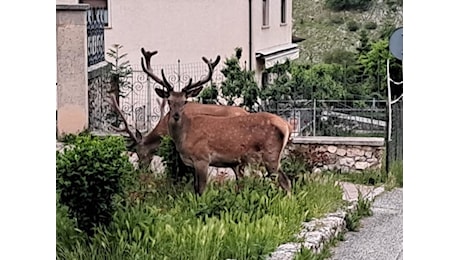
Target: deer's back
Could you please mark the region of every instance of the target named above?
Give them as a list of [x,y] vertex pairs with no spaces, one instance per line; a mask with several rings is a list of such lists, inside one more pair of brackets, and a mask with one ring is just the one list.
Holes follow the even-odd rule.
[[230,118],[226,118],[210,116],[198,116],[190,117],[187,132],[183,141],[182,153],[207,156],[212,157],[212,161],[221,161],[238,159],[242,160],[246,157],[254,157],[264,152],[279,153],[283,146],[283,141],[285,134],[276,124],[272,115],[257,113],[253,113],[243,116]]

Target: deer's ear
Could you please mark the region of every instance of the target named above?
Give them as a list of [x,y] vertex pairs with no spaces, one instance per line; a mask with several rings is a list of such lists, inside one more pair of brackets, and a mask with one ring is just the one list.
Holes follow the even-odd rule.
[[168,98],[169,96],[169,92],[163,90],[158,88],[155,88],[155,91],[159,97],[164,98]]
[[203,88],[203,86],[199,86],[201,87],[197,87],[190,90],[185,91],[186,97],[195,97],[200,93]]

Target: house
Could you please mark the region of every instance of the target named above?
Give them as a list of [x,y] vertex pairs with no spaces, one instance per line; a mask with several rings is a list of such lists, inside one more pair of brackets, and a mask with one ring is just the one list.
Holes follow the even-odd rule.
[[141,48],[149,50],[159,50],[158,54],[152,58],[152,65],[173,64],[179,60],[183,64],[202,62],[200,57],[204,56],[214,59],[218,54],[224,60],[234,54],[234,49],[242,46],[243,54],[241,61],[245,63],[240,65],[255,71],[257,83],[261,85],[263,72],[278,62],[283,62],[287,59],[296,59],[300,53],[297,44],[293,43],[292,28],[292,0],[177,0],[173,1],[167,0],[140,0],[136,1],[116,0],[79,0],[79,3],[86,3],[93,7],[103,8],[102,13],[105,20],[105,47],[107,52],[113,44],[123,44],[123,51],[133,68],[140,68]]

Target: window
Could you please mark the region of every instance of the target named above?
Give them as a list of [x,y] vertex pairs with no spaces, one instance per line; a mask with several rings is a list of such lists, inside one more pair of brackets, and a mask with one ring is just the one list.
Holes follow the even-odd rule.
[[286,0],[281,0],[281,24],[286,24]]
[[262,26],[264,27],[268,27],[269,25],[269,0],[263,0],[262,3]]
[[109,27],[108,2],[110,0],[79,0],[79,3],[85,4],[89,4],[91,9],[91,11],[96,18],[96,19],[101,20],[104,24],[105,27]]

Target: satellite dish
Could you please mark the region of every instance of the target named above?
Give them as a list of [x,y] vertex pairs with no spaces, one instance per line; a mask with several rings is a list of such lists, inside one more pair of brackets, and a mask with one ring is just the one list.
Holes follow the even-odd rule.
[[400,60],[403,60],[403,27],[399,27],[394,31],[390,37],[389,43],[389,47],[391,54]]

